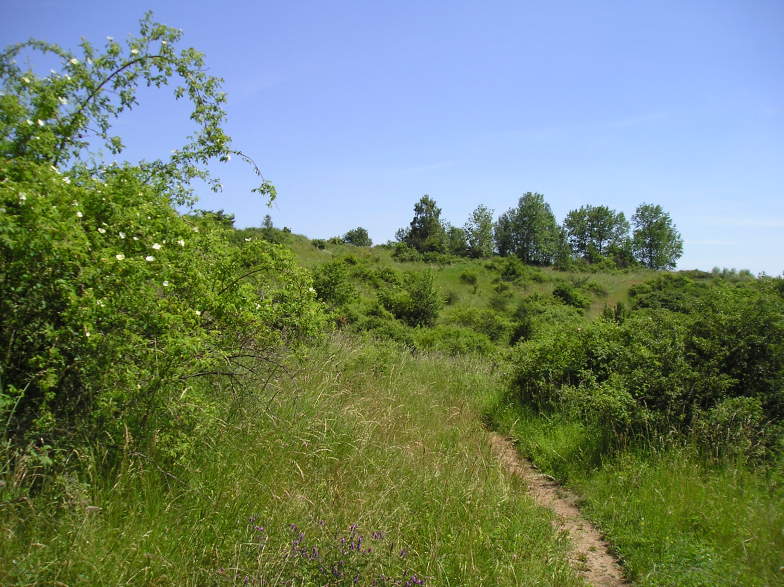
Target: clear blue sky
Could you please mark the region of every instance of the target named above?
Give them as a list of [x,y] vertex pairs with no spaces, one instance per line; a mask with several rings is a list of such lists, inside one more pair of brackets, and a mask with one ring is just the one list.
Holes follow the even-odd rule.
[[[384,242],[411,220],[413,204],[425,192],[435,198],[448,221],[460,226],[480,202],[501,214],[525,191],[542,192],[559,219],[582,204],[604,204],[631,215],[641,201],[660,204],[669,212],[685,240],[685,253],[678,268],[738,267],[779,276],[784,268],[784,4],[781,0],[605,2],[310,1],[109,3],[80,1],[3,1],[0,32],[1,45],[36,37],[73,47],[81,36],[101,43],[107,34],[120,40],[133,31],[144,10],[152,8],[158,21],[184,29],[184,43],[205,52],[212,72],[225,78],[230,119],[227,127],[236,147],[254,156],[280,193],[271,210],[249,191],[255,178],[239,162],[220,167],[226,191],[220,195],[204,194],[201,207],[235,212],[238,226],[258,226],[268,211],[276,224],[313,237],[330,237],[362,224],[376,242]],[[179,144],[190,128],[168,93],[156,93],[116,127],[129,145],[128,156],[164,154]]]

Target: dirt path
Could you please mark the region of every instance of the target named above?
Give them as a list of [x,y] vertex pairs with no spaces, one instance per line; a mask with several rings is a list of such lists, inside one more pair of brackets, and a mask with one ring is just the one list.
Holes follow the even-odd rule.
[[535,470],[529,461],[520,457],[511,441],[496,433],[490,433],[490,439],[494,452],[499,460],[508,471],[522,478],[528,486],[530,493],[539,506],[548,508],[556,514],[555,527],[567,532],[573,547],[570,558],[570,564],[589,584],[597,586],[625,586],[630,584],[624,580],[622,570],[616,558],[610,554],[607,543],[603,540],[599,531],[583,517],[576,505],[576,497],[549,477]]

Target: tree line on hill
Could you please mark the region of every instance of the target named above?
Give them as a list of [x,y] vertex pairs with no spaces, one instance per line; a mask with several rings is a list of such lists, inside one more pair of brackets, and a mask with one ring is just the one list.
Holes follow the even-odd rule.
[[[425,195],[414,205],[414,215],[409,226],[398,230],[395,236],[399,247],[407,247],[419,253],[444,253],[477,258],[488,257],[495,253],[501,256],[516,256],[527,264],[543,266],[550,265],[566,266],[577,263],[600,264],[612,267],[627,267],[637,264],[653,269],[672,269],[682,254],[683,241],[670,216],[660,205],[644,203],[637,207],[630,224],[623,213],[604,206],[585,205],[568,213],[560,226],[543,194],[528,192],[521,197],[516,205],[493,220],[493,211],[481,204],[471,214],[463,227],[453,226],[441,219],[441,209],[429,195]],[[368,245],[369,239],[360,241],[360,236],[368,237],[366,229],[358,228],[344,235],[343,242]]]

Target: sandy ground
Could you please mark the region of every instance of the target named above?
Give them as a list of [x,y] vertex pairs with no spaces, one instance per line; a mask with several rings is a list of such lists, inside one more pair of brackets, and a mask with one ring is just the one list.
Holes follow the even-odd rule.
[[595,527],[582,516],[576,505],[578,498],[549,477],[536,470],[530,462],[520,456],[511,441],[496,433],[490,433],[490,440],[494,452],[501,463],[509,472],[522,478],[528,486],[531,495],[538,505],[552,510],[555,514],[554,525],[558,531],[566,531],[573,546],[570,558],[571,565],[589,584],[597,586],[623,586],[630,585],[624,578],[622,569],[618,561],[609,551],[609,546]]

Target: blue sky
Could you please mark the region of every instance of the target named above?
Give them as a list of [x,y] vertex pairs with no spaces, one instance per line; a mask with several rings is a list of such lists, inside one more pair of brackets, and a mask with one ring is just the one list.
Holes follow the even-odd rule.
[[[2,45],[34,37],[73,47],[82,36],[100,43],[107,34],[123,40],[148,7],[160,22],[184,29],[184,43],[204,52],[212,72],[225,78],[229,116],[227,128],[237,147],[254,157],[280,193],[271,210],[249,191],[256,178],[238,161],[218,168],[226,187],[221,195],[204,194],[199,206],[235,212],[238,226],[258,226],[267,212],[276,224],[315,238],[339,235],[361,224],[376,242],[384,242],[411,220],[413,205],[425,192],[435,198],[448,221],[460,226],[480,202],[502,214],[526,191],[542,192],[558,218],[584,204],[604,204],[631,215],[640,202],[658,203],[669,213],[686,241],[679,268],[738,267],[779,276],[784,268],[784,1],[446,2],[426,1],[310,2],[127,2],[112,7],[104,2],[3,1]],[[129,146],[127,157],[163,155],[180,144],[191,127],[167,91],[145,94],[143,106],[115,126]]]

